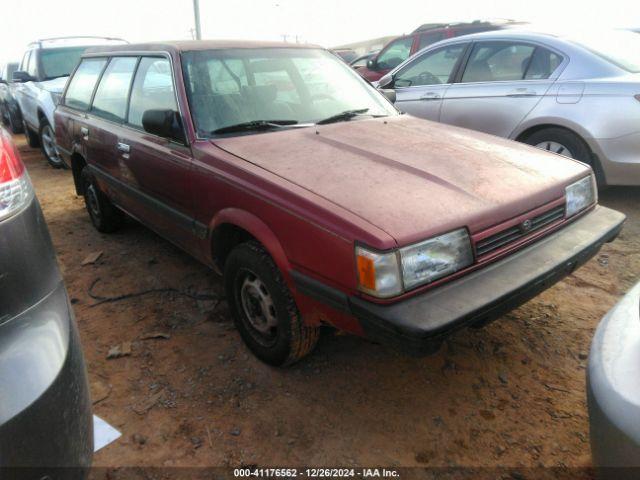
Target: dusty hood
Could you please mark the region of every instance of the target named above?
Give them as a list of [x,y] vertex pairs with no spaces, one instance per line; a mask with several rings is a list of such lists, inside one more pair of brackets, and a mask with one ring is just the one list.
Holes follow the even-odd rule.
[[357,215],[391,235],[401,245],[464,226],[473,233],[508,219],[563,196],[566,185],[588,173],[588,168],[577,162],[505,139],[418,119],[405,115],[385,119],[359,120],[309,128],[291,129],[279,132],[234,137],[215,140],[217,146],[294,183]]

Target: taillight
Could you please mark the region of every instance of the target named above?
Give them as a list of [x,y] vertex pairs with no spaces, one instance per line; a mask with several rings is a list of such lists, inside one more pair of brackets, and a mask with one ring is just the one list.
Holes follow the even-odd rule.
[[10,136],[6,131],[0,129],[0,221],[15,213],[29,203],[33,195],[33,189],[30,182],[29,177]]

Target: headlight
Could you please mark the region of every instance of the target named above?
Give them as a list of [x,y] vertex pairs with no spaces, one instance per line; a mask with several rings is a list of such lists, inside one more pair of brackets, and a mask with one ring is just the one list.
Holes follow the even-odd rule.
[[566,218],[568,218],[583,210],[597,201],[597,197],[595,180],[592,174],[566,187],[565,191],[566,205]]
[[402,248],[397,251],[378,253],[359,246],[356,249],[357,269],[360,290],[377,297],[386,298],[398,295],[417,286],[428,283],[453,273],[474,263],[470,239],[465,228],[454,231],[413,245]]
[[365,292],[377,297],[385,298],[400,294],[402,291],[402,285],[398,260],[398,256],[396,251],[388,253],[377,253],[358,246],[356,249],[357,269],[360,289]]
[[427,240],[423,242],[400,249],[404,285],[406,290],[422,284],[428,283],[453,273],[472,264],[473,258],[470,240],[466,229],[461,229]]

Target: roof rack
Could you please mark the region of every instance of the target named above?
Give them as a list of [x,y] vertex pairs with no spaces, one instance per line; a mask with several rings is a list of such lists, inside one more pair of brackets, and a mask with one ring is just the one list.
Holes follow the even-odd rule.
[[415,33],[438,29],[457,27],[465,27],[497,25],[506,25],[522,23],[512,19],[499,19],[476,20],[469,22],[434,23],[427,23],[420,26],[411,33]]
[[85,39],[90,39],[116,41],[120,41],[126,43],[130,43],[122,38],[116,37],[90,36],[63,36],[61,37],[57,37],[45,38],[37,40],[28,44],[29,47],[33,46],[37,46],[41,49],[43,42],[52,42],[68,40]]

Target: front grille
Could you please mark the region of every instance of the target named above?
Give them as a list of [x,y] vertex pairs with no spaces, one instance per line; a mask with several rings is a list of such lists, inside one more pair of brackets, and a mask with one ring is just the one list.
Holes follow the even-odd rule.
[[482,256],[527,236],[544,227],[563,218],[565,209],[564,205],[560,205],[535,217],[531,218],[531,226],[528,230],[524,230],[518,225],[510,227],[493,235],[481,240],[476,243],[476,252],[477,256]]

